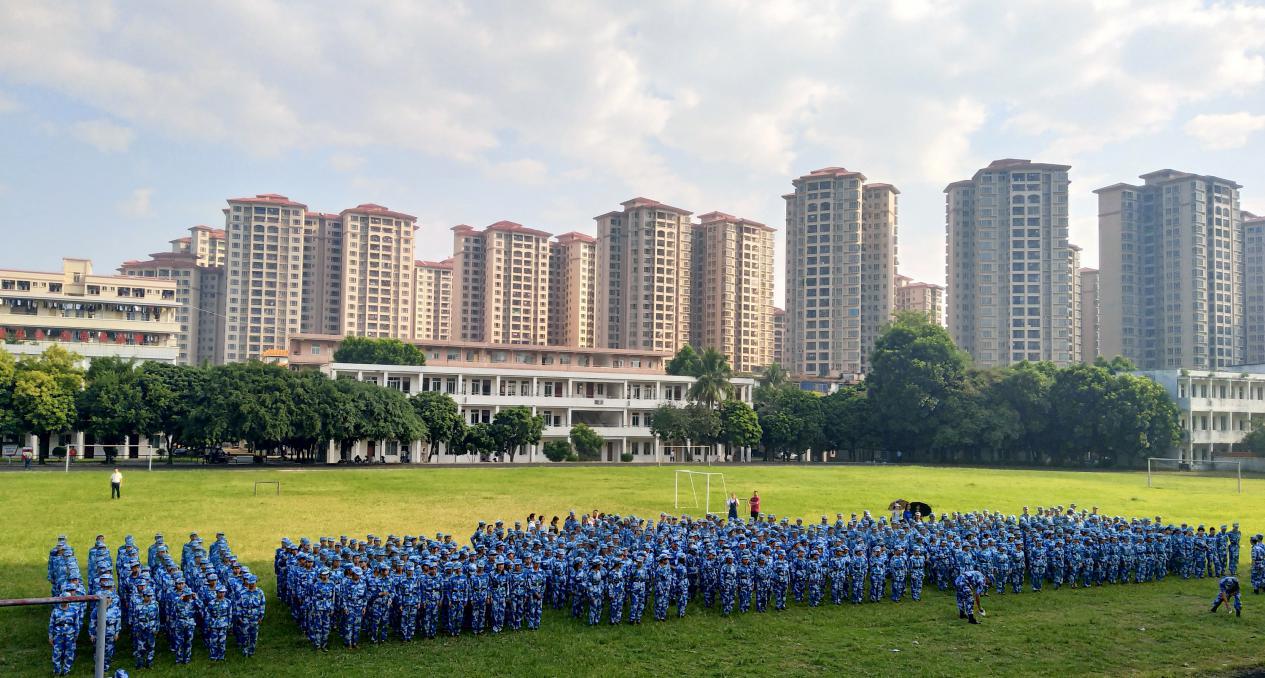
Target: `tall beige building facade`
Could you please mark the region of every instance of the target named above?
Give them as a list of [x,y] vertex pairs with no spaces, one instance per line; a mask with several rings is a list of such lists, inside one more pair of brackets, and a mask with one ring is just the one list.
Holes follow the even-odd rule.
[[195,262],[198,266],[219,267],[224,265],[227,249],[224,229],[216,229],[203,225],[198,225],[190,228],[190,235],[170,241],[172,253],[192,254]]
[[948,310],[949,330],[955,342],[982,366],[1002,366],[1021,361],[1051,361],[1062,367],[1074,363],[1079,337],[1074,329],[1073,279],[1075,272],[1068,244],[1068,165],[1041,163],[1018,159],[996,160],[967,180],[952,183],[945,189],[946,203]]
[[549,345],[591,348],[596,346],[596,238],[576,231],[556,236],[550,244],[549,279],[548,340]]
[[453,292],[453,259],[449,258],[441,261],[416,261],[414,276],[417,288],[414,296],[416,307],[412,336],[414,340],[437,341],[451,341],[452,302]]
[[415,317],[414,295],[415,291],[413,246],[416,217],[391,210],[377,204],[363,204],[340,212],[343,233],[342,304],[342,334],[371,337],[411,338]]
[[915,282],[912,278],[898,274],[894,277],[895,295],[895,312],[911,311],[923,314],[930,322],[945,327],[945,288],[940,285],[922,282]]
[[809,376],[852,377],[863,374],[868,367],[868,355],[882,327],[889,321],[896,302],[893,279],[897,258],[897,191],[888,184],[865,184],[865,175],[839,167],[826,167],[793,180],[794,192],[783,196],[786,204],[786,331],[784,355],[788,372]]
[[1245,270],[1244,291],[1246,333],[1244,362],[1250,364],[1265,364],[1265,217],[1259,217],[1249,212],[1243,211],[1240,216],[1244,231],[1244,266]]
[[713,348],[727,356],[733,369],[741,373],[749,373],[766,367],[773,362],[774,345],[772,312],[774,275],[774,229],[761,223],[719,212],[711,212],[700,216],[693,235],[692,252],[693,265],[692,278],[691,342],[700,349]]
[[229,199],[226,211],[226,237],[225,276],[226,280],[225,331],[222,353],[225,361],[234,362],[260,358],[265,350],[288,349],[288,337],[299,332],[302,309],[306,205],[277,194],[262,194],[252,197]]
[[690,342],[692,234],[691,212],[645,198],[636,198],[622,203],[623,212],[612,212],[596,217],[597,229],[596,343],[599,348],[611,348],[673,352]]
[[1071,273],[1070,279],[1071,285],[1070,301],[1072,305],[1071,316],[1071,351],[1070,360],[1074,363],[1083,362],[1082,347],[1083,336],[1082,321],[1083,317],[1081,279],[1079,272],[1081,268],[1081,256],[1082,248],[1073,244],[1068,244],[1068,262]]
[[861,373],[868,372],[870,355],[876,340],[891,319],[896,306],[896,293],[894,282],[898,261],[897,253],[898,247],[898,190],[889,184],[874,183],[863,186],[862,219],[861,281]]
[[1081,362],[1091,364],[1101,355],[1100,342],[1100,304],[1099,271],[1093,268],[1080,268],[1078,273],[1080,305],[1079,309],[1081,341]]
[[547,345],[549,321],[550,234],[507,221],[499,221],[480,231],[465,225],[454,226],[454,281],[452,331],[459,340],[492,343]]
[[172,240],[170,252],[151,253],[150,259],[126,261],[119,269],[121,275],[170,280],[176,282],[176,299],[180,305],[175,313],[180,329],[175,339],[179,350],[177,362],[190,365],[222,364],[225,326],[223,308],[225,288],[224,263],[227,251],[225,230],[198,225],[189,229],[190,235]]
[[1143,370],[1220,368],[1243,364],[1246,345],[1244,235],[1239,205],[1239,184],[1229,180],[1166,169],[1142,175],[1143,185],[1119,183],[1096,190],[1099,200],[1101,351],[1103,356],[1125,356]]
[[343,333],[343,292],[344,254],[342,217],[338,214],[315,212],[308,211],[304,217],[302,293],[300,325],[302,332],[334,335]]
[[784,309],[773,307],[772,312],[773,342],[773,359],[775,363],[785,367],[785,345],[786,323],[786,313]]

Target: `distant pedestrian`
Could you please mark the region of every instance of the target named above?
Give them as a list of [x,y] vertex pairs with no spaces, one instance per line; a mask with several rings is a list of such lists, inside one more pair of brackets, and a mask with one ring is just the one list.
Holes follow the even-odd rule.
[[738,521],[738,507],[739,501],[734,493],[730,493],[728,500],[727,498],[728,512],[727,518],[731,521]]
[[24,470],[30,470],[31,465],[32,457],[30,448],[24,448],[21,450],[21,454]]
[[111,499],[121,498],[121,484],[123,480],[122,472],[116,467],[110,477],[111,491]]
[[749,505],[751,520],[758,520],[759,518],[761,505],[760,502],[760,498],[757,491],[753,491],[753,494],[748,501]]

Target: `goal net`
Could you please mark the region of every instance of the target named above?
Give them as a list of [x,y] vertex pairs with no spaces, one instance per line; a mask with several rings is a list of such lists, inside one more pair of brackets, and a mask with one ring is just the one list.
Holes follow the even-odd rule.
[[1188,487],[1192,489],[1201,486],[1211,489],[1242,492],[1242,483],[1241,462],[1236,460],[1208,460],[1190,461],[1179,458],[1148,458],[1147,467],[1147,486],[1153,488],[1177,488]]
[[706,513],[712,513],[712,502],[716,503],[717,511],[723,511],[728,493],[723,473],[685,470],[675,470],[674,475],[674,508],[678,510],[685,509],[702,510]]

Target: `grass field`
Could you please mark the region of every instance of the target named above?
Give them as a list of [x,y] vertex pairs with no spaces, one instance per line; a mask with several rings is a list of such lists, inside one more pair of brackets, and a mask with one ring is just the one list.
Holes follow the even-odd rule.
[[[68,534],[83,566],[94,535],[104,532],[113,552],[129,532],[145,550],[156,530],[164,532],[177,551],[189,531],[226,532],[235,551],[260,575],[270,603],[255,658],[243,659],[230,641],[229,660],[212,665],[199,641],[192,666],[181,669],[161,650],[155,668],[132,676],[627,675],[683,676],[748,674],[947,675],[1117,675],[1230,674],[1265,669],[1265,598],[1246,593],[1244,617],[1207,614],[1216,583],[1207,579],[1011,595],[991,598],[986,623],[971,627],[957,620],[951,595],[928,591],[923,601],[816,608],[793,604],[786,612],[723,617],[693,605],[686,619],[636,626],[591,628],[548,610],[541,631],[366,646],[358,652],[313,653],[274,595],[271,555],[280,536],[456,533],[463,541],[479,519],[521,519],[532,512],[564,516],[570,508],[652,516],[672,508],[672,472],[658,468],[581,468],[215,471],[202,469],[127,473],[123,501],[109,501],[107,473],[0,473],[0,598],[49,595],[44,576],[47,554],[59,533]],[[1221,525],[1241,521],[1244,559],[1248,557],[1247,535],[1265,530],[1265,480],[1245,480],[1241,496],[1230,479],[1161,477],[1155,489],[1147,489],[1145,474],[1011,471],[909,467],[723,467],[729,488],[744,497],[757,488],[771,514],[816,520],[822,513],[880,511],[895,497],[927,501],[937,512],[986,508],[1017,514],[1023,505],[1098,505],[1104,513]],[[0,609],[0,676],[50,675],[46,608]],[[279,480],[282,494],[251,496],[254,480]],[[91,675],[90,645],[82,639],[75,675]],[[130,644],[124,638],[115,663],[131,670]]]

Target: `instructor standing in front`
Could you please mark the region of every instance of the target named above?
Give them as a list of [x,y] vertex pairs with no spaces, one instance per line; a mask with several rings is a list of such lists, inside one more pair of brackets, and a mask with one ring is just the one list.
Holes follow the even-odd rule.
[[113,471],[110,477],[111,491],[111,499],[121,498],[121,484],[123,480],[122,472],[116,467]]

